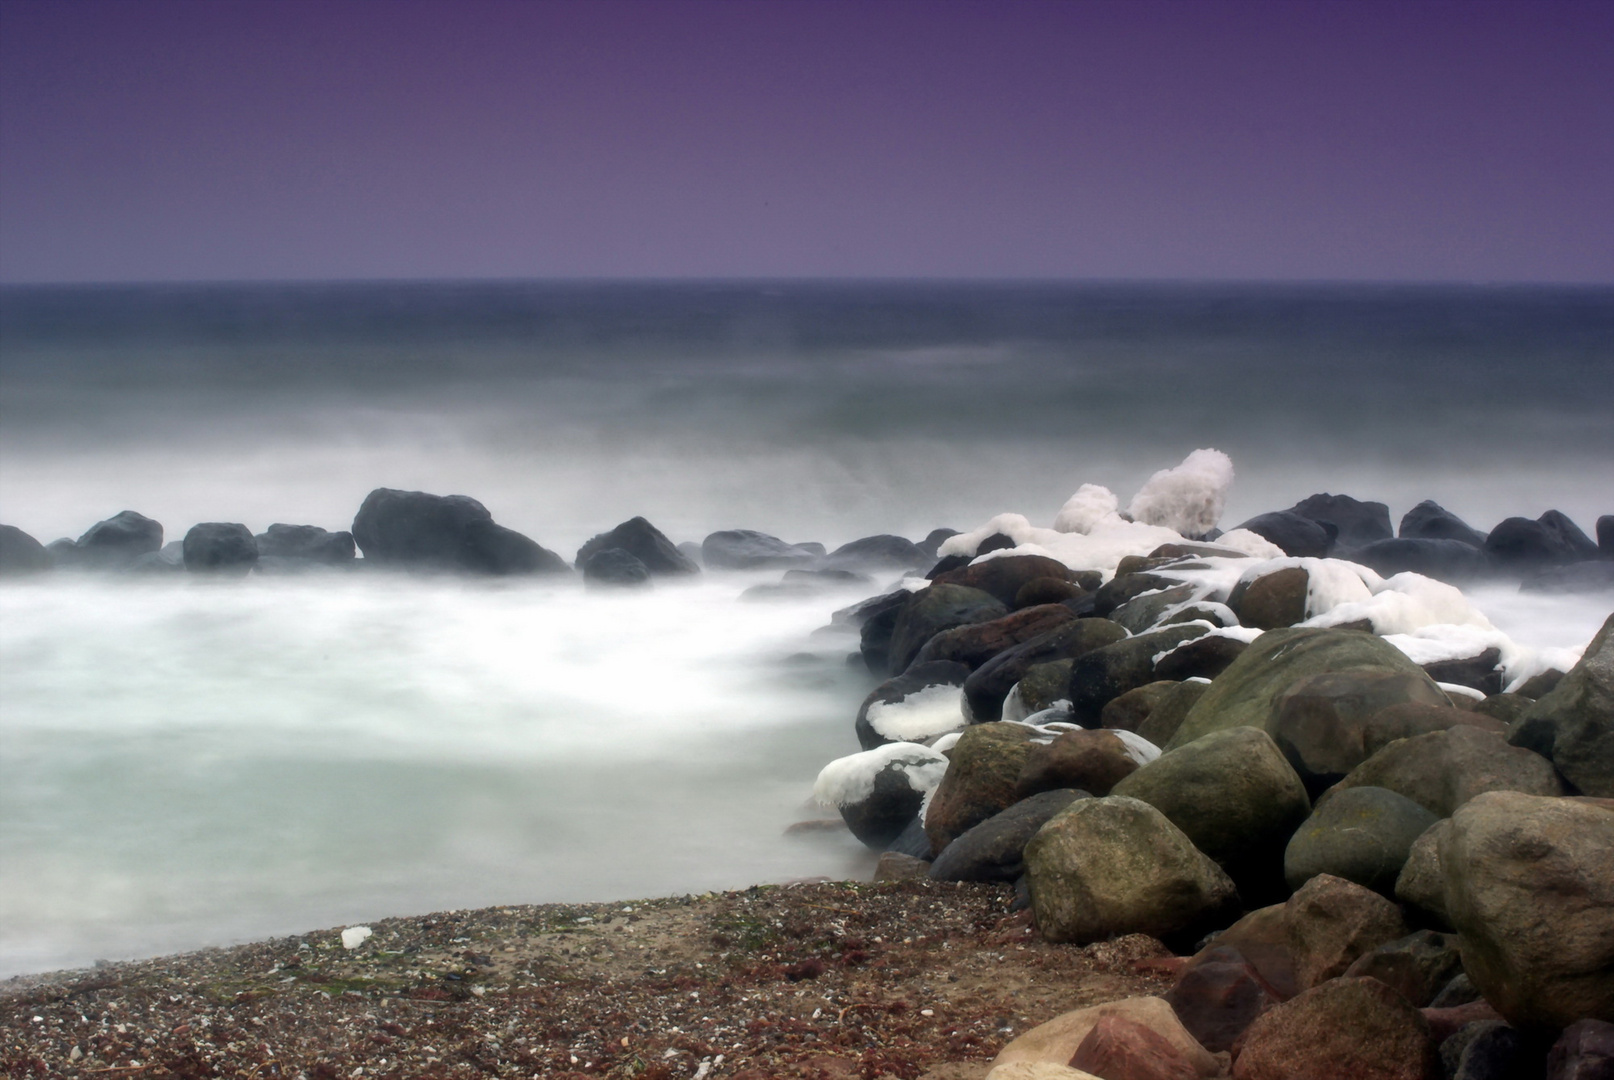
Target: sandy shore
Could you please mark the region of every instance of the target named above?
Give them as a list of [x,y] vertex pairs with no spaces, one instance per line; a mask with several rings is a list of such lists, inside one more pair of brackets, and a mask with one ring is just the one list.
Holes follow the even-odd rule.
[[358,948],[344,948],[340,928],[224,949],[0,982],[0,1072],[9,1077],[246,1077],[265,1078],[430,1077],[797,1078],[801,1080],[979,1080],[1002,1044],[1032,1026],[1080,1005],[1166,989],[1171,979],[1146,961],[1165,952],[1150,938],[1132,937],[1083,948],[1041,942],[1024,912],[1012,913],[1009,887],[917,882],[816,883],[614,904],[504,907],[381,920]]

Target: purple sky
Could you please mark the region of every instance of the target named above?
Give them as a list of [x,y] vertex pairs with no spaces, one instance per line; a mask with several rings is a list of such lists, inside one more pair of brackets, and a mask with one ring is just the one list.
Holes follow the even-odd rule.
[[1028,3],[536,2],[373,0],[0,0],[0,281],[401,277],[732,276],[872,276],[1614,281],[1614,2],[1218,2]]

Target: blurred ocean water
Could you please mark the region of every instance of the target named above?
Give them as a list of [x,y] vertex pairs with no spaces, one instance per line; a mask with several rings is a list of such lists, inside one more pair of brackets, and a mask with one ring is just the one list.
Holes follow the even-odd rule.
[[[1224,526],[1322,490],[1389,502],[1393,518],[1431,497],[1485,530],[1504,516],[1562,509],[1586,528],[1614,507],[1614,290],[708,283],[0,289],[0,519],[48,541],[127,508],[158,518],[175,540],[197,520],[348,526],[366,491],[381,485],[477,496],[504,522],[570,558],[585,538],[641,513],[679,541],[738,526],[834,545],[862,534],[973,527],[1007,509],[1045,524],[1079,483],[1106,483],[1126,501],[1146,477],[1203,445],[1231,453],[1237,473]],[[785,838],[823,761],[857,749],[851,721],[869,680],[844,662],[856,637],[811,634],[857,591],[759,605],[737,597],[759,575],[718,575],[625,597],[551,583],[414,580],[365,575],[208,583],[75,577],[0,586],[0,975],[448,907],[682,892],[865,868],[851,840]],[[1583,644],[1607,614],[1606,598],[1534,598],[1489,588],[1474,601],[1522,644]]]

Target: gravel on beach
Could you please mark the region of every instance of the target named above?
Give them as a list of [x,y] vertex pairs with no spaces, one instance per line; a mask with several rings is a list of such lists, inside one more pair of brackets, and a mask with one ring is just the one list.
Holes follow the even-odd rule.
[[1171,983],[1159,942],[1137,935],[1080,948],[1041,942],[1008,886],[918,882],[817,882],[633,902],[504,907],[378,920],[357,948],[344,948],[341,928],[229,948],[10,980],[0,984],[0,1070],[7,1077],[350,1078],[569,1077],[836,1080],[978,1080],[1001,1045],[1034,1025],[1085,1004],[1164,991]]

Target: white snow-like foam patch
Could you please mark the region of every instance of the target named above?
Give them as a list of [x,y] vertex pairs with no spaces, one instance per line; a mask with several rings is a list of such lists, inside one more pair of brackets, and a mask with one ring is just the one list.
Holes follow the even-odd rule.
[[813,796],[822,805],[840,807],[861,802],[872,794],[876,776],[889,765],[898,764],[914,791],[929,793],[939,784],[949,762],[938,750],[915,743],[898,742],[834,760],[823,767],[814,785]]
[[1160,748],[1140,735],[1130,731],[1119,729],[1109,729],[1125,746],[1127,754],[1141,767],[1159,758],[1162,752]]
[[957,686],[934,685],[925,687],[896,702],[876,702],[871,704],[866,714],[866,719],[875,732],[888,739],[910,742],[918,742],[962,729],[967,724],[963,712],[963,689]]
[[[1473,626],[1483,630],[1494,629],[1489,620],[1455,587],[1415,573],[1404,572],[1369,586],[1370,595],[1359,599],[1342,590],[1330,595],[1331,603],[1308,606],[1309,617],[1301,626],[1332,626],[1365,619],[1371,622],[1375,632],[1381,635],[1410,634],[1423,627],[1436,625]],[[1358,569],[1369,575],[1373,572],[1338,560],[1321,560]]]
[[350,951],[356,949],[374,934],[369,926],[353,926],[342,930],[340,937],[343,948]]
[[1214,449],[1197,449],[1189,454],[1177,467],[1155,472],[1133,498],[1128,509],[1129,514],[1137,523],[1165,527],[1186,536],[1203,535],[1215,527],[1220,520],[1234,476],[1233,464],[1226,454]]
[[1195,620],[1194,622],[1181,624],[1185,626],[1194,625],[1202,625],[1208,628],[1208,632],[1182,642],[1153,656],[1150,664],[1157,665],[1161,659],[1187,645],[1203,641],[1210,638],[1221,637],[1250,644],[1265,632],[1256,628],[1240,626],[1217,627],[1207,621]]
[[[961,738],[962,732],[955,732],[940,737],[931,744],[930,748],[940,754],[953,748]],[[926,806],[928,804],[928,796]]]
[[1579,649],[1556,647],[1536,649],[1522,649],[1520,659],[1514,665],[1504,665],[1504,692],[1515,692],[1530,678],[1554,669],[1568,673],[1583,656],[1584,647]]
[[1254,558],[1269,559],[1285,557],[1282,549],[1258,534],[1246,529],[1233,529],[1218,536],[1213,542],[1217,546],[1230,548]]
[[1123,521],[1118,512],[1119,502],[1118,497],[1106,487],[1089,483],[1081,485],[1067,501],[1056,516],[1053,525],[1054,530],[1059,532],[1085,534],[1101,524],[1115,524]]
[[[1054,559],[1076,571],[1095,570],[1106,579],[1112,577],[1119,561],[1129,555],[1147,555],[1163,544],[1184,542],[1184,538],[1172,530],[1122,521],[1095,526],[1089,533],[1067,533],[1030,526],[1007,533],[1001,526],[1007,517],[1025,521],[1017,515],[1000,515],[982,528],[950,538],[942,547],[942,554],[968,554],[990,535],[1001,532],[1018,542],[1016,547],[991,551],[979,557],[976,563],[1009,556],[1039,555]],[[947,550],[956,540],[955,550]]]
[[1486,696],[1484,692],[1466,685],[1440,682],[1436,682],[1437,687],[1446,693],[1449,698],[1455,695],[1477,701],[1483,700]]

